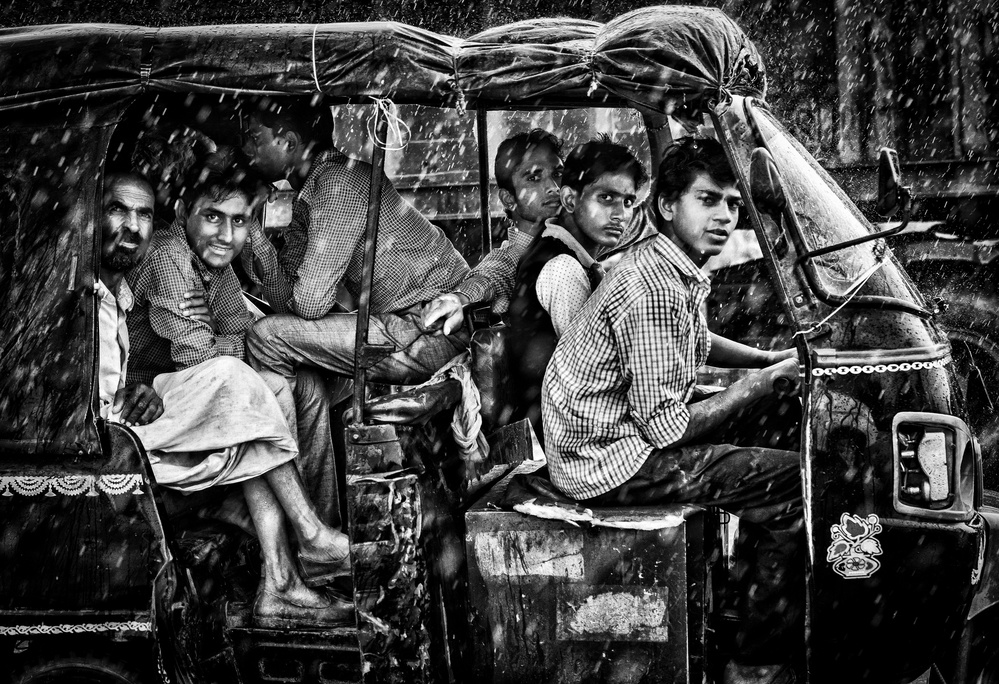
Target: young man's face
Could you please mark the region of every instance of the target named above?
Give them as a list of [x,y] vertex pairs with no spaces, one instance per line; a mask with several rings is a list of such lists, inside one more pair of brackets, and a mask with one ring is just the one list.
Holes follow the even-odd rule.
[[533,223],[554,217],[558,212],[561,205],[559,195],[563,164],[556,152],[547,145],[540,145],[531,148],[514,170],[511,180],[515,191],[512,194],[505,190],[501,192],[505,204],[513,214],[513,218]]
[[290,147],[286,135],[275,135],[274,129],[267,127],[255,116],[251,116],[245,134],[245,140],[243,150],[250,162],[265,179],[272,182],[286,177],[293,163]]
[[120,177],[111,180],[104,193],[103,202],[101,268],[116,273],[123,273],[137,264],[142,259],[149,245],[153,224],[154,196],[148,184],[134,178]]
[[249,199],[240,192],[221,200],[216,200],[209,196],[199,197],[193,204],[186,218],[185,228],[188,242],[193,252],[210,268],[219,269],[229,265],[242,249],[246,239],[251,218],[251,209]]
[[578,192],[568,186],[562,188],[562,203],[567,211],[571,213],[575,224],[581,234],[576,236],[582,246],[588,250],[595,250],[598,246],[611,247],[616,245],[631,220],[637,200],[638,189],[632,175],[628,173],[605,173]]
[[691,183],[675,201],[668,201],[662,196],[658,197],[659,209],[664,219],[669,222],[668,231],[672,240],[699,266],[706,262],[708,258],[721,252],[736,226],[743,203],[740,192],[734,184],[720,185],[705,172],[698,172]]

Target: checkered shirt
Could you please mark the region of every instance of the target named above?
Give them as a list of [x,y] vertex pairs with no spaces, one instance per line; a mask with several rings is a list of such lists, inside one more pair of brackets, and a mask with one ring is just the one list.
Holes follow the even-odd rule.
[[521,258],[533,242],[534,235],[518,230],[507,219],[508,225],[507,230],[508,238],[499,248],[492,250],[473,268],[468,278],[461,283],[456,291],[468,297],[472,305],[482,302],[491,302],[491,311],[496,314],[505,314],[508,310],[515,283],[518,266]]
[[[508,239],[501,247],[491,251],[471,272],[470,276],[457,288],[457,292],[468,297],[471,305],[483,302],[492,302],[491,311],[496,314],[503,314],[507,313],[515,286],[519,262],[535,238],[524,232],[508,228]],[[610,250],[601,249],[597,254],[597,259],[601,259],[608,254],[622,251],[655,234],[655,223],[653,215],[647,205],[643,205],[634,215],[633,219],[618,244]]]
[[254,219],[250,222],[246,241],[240,256],[244,273],[261,289],[264,299],[268,302],[275,313],[293,313],[289,307],[292,302],[292,286],[280,265],[278,252],[271,241],[266,237],[259,222]]
[[[218,356],[231,356],[245,360],[245,333],[253,322],[242,295],[238,279],[231,266],[217,270],[209,268],[190,250],[182,224],[177,220],[169,229],[154,232],[146,258],[126,276],[134,295],[134,307],[128,318],[129,345],[128,382],[143,382],[150,384],[157,374],[184,369]],[[206,301],[216,320],[218,332],[213,332],[208,324],[189,318],[179,308],[185,292],[198,289],[205,291]]]
[[[286,244],[280,255],[281,266],[293,288],[293,307],[296,314],[307,319],[321,318],[333,309],[341,280],[354,297],[359,297],[371,170],[370,164],[346,157],[341,151],[333,149],[322,153],[316,158],[304,185],[294,203],[292,222],[285,232]],[[374,314],[403,310],[453,290],[469,273],[467,264],[442,231],[431,223],[401,197],[389,180],[383,176],[379,229],[370,304]]]
[[595,292],[560,341],[549,364],[543,383],[542,406],[548,459],[552,481],[566,494],[581,500],[598,496],[624,483],[637,472],[653,449],[669,447],[683,435],[690,417],[687,404],[692,394],[698,369],[706,360],[711,343],[703,308],[710,289],[709,279],[667,237],[660,235],[626,255]]

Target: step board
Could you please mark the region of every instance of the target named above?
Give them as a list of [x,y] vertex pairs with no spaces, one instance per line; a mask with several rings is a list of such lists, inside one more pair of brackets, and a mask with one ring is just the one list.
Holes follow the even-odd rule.
[[227,636],[235,654],[243,684],[355,684],[361,680],[361,666],[355,626],[279,629],[264,629],[252,626],[252,603],[229,602],[226,607],[225,616]]

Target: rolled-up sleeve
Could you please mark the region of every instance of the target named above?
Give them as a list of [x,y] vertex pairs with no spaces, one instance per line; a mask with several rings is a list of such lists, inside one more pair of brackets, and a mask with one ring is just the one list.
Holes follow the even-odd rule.
[[472,270],[468,278],[459,285],[456,291],[467,296],[472,304],[490,301],[498,296],[505,295],[509,297],[514,287],[521,252],[513,249],[510,244],[506,243],[501,247],[491,251]]
[[150,324],[157,335],[169,341],[171,358],[178,370],[196,365],[208,359],[223,355],[245,359],[244,334],[215,334],[208,324],[188,317],[180,308],[185,292],[203,288],[188,259],[173,251],[165,249],[152,252],[146,257],[151,262],[146,265],[153,273],[148,295]]

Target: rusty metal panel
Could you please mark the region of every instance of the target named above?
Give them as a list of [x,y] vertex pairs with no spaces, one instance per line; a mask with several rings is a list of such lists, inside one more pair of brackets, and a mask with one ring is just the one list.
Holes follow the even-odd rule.
[[554,577],[569,580],[578,580],[583,578],[583,541],[580,535],[568,530],[542,530],[499,532],[475,535],[473,545],[476,560],[483,575],[493,577]]
[[[609,677],[632,673],[619,681],[639,681],[700,682],[702,673],[704,622],[709,553],[705,551],[705,529],[711,529],[710,513],[702,508],[676,506],[593,510],[604,521],[632,527],[579,527],[563,521],[537,518],[498,508],[512,473],[498,483],[466,513],[469,603],[475,681],[524,684],[534,682],[582,683],[592,676]],[[682,521],[679,525],[656,529],[637,529],[642,521],[661,520],[668,515]]]
[[430,636],[424,620],[429,604],[425,581],[426,563],[419,547],[419,534],[421,526],[420,493],[416,475],[408,472],[362,477],[349,477],[347,486],[348,510],[351,523],[351,554],[359,645],[365,682],[430,682]]

